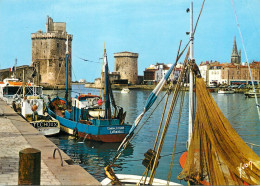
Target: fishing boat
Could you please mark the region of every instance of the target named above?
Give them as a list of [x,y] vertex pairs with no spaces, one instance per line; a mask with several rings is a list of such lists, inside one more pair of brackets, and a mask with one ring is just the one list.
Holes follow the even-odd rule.
[[[60,125],[59,121],[53,118],[44,112],[44,111],[46,107],[43,97],[42,97],[38,95],[33,95],[35,96],[26,96],[21,100],[21,113],[20,113],[25,119],[27,121],[43,135],[47,136],[51,136],[56,135],[60,133]],[[16,110],[20,107],[15,105],[15,110]],[[16,104],[19,105],[20,101]]]
[[129,93],[130,92],[129,88],[123,88],[121,91],[121,93]]
[[1,94],[3,99],[7,101],[8,104],[11,104],[11,107],[27,121],[34,127],[43,135],[48,136],[59,134],[60,130],[60,123],[45,112],[46,108],[46,102],[42,93],[42,86],[36,86],[32,83],[25,83],[21,82],[17,79],[12,77],[5,79],[0,89]]
[[[169,164],[169,168],[167,184],[170,183],[174,161],[177,140],[184,100],[184,92],[180,91],[183,86],[187,76],[189,75],[189,124],[188,131],[187,152],[184,152],[180,159],[180,163],[183,169],[177,178],[180,180],[184,180],[191,184],[199,185],[203,184],[208,185],[240,185],[245,184],[260,185],[260,159],[256,153],[245,143],[232,127],[221,111],[208,90],[204,81],[201,75],[193,57],[193,42],[195,31],[193,31],[192,20],[191,23],[191,35],[189,43],[190,45],[183,63],[183,68],[180,73],[174,89],[169,87],[168,93],[165,93],[165,104],[160,123],[158,123],[158,130],[153,147],[149,149],[144,155],[145,157],[142,163],[145,167],[145,171],[135,184],[148,183],[150,186],[154,184],[156,170],[159,165],[159,161],[167,132],[169,128],[174,109],[179,105],[179,118],[172,123],[176,123],[176,135],[173,142],[172,158]],[[116,167],[116,161],[120,156],[126,147],[141,129],[139,125],[140,130],[135,131],[144,115],[152,106],[166,82],[178,60],[185,49],[180,54],[178,53],[175,64],[172,66],[164,77],[155,88],[148,98],[143,112],[137,117],[129,134],[120,145],[112,161],[105,168],[105,173],[110,180],[109,184],[120,184],[120,175],[115,173],[112,167]],[[194,83],[196,86],[196,107],[194,104],[194,91],[193,93]],[[191,20],[193,16],[193,3],[191,3]],[[172,92],[171,101],[168,100],[170,91]],[[203,2],[200,15],[204,4]],[[177,103],[178,97],[180,101]],[[193,81],[195,78],[195,84]],[[194,112],[196,113],[194,118]]]
[[10,77],[12,78],[6,78],[1,82],[0,83],[0,99],[4,100],[8,105],[10,105],[16,100],[20,98],[23,93],[23,83],[25,86],[25,91],[27,95],[33,95],[33,88],[37,94],[38,95],[42,95],[42,88],[39,86],[34,86],[33,83],[29,82],[23,82],[18,79],[14,77]]
[[234,92],[234,90],[227,88],[222,88],[218,90],[218,94],[233,94]]
[[[61,129],[67,133],[73,135],[77,137],[82,138],[89,140],[104,142],[121,142],[129,132],[131,125],[125,123],[126,112],[124,112],[123,108],[116,105],[114,99],[108,75],[108,67],[106,49],[104,49],[103,61],[104,63],[103,70],[105,86],[104,91],[103,98],[100,96],[89,94],[82,94],[74,98],[68,99],[68,83],[66,83],[66,89],[65,98],[55,97],[47,104],[48,112],[50,115],[60,121]],[[69,56],[68,47],[67,45],[66,56],[66,67],[68,67],[68,58]],[[68,80],[68,68],[66,68],[66,79]]]

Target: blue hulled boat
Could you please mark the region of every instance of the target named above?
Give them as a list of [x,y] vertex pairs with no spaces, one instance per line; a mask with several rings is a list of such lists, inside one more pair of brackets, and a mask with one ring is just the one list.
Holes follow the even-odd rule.
[[[108,75],[108,68],[106,51],[104,48],[104,66],[103,71],[105,83],[104,97],[103,100],[100,96],[88,94],[82,94],[79,96],[74,98],[68,99],[68,83],[66,83],[66,90],[65,99],[57,97],[49,101],[47,106],[49,114],[60,122],[62,130],[69,134],[86,139],[95,141],[108,142],[121,142],[129,132],[131,125],[125,124],[125,120],[126,112],[123,111],[123,108],[116,105],[114,99]],[[68,60],[69,54],[67,49],[66,56],[66,80],[68,80],[67,76],[68,68]]]

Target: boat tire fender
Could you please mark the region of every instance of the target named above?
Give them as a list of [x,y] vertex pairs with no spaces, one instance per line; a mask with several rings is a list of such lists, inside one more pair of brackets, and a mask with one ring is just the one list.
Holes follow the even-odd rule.
[[75,127],[73,130],[73,137],[74,135],[77,139],[78,137],[78,129]]

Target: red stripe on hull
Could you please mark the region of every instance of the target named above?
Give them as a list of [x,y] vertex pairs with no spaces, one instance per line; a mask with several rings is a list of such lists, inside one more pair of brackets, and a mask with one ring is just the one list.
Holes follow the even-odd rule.
[[78,132],[78,136],[82,138],[86,138],[86,139],[94,141],[109,142],[122,142],[124,138],[125,138],[127,134],[116,134],[100,135],[93,135],[80,132]]

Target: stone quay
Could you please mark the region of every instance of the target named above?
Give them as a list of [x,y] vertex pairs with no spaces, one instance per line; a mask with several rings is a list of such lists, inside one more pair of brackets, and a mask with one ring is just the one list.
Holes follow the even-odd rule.
[[18,185],[19,154],[19,152],[24,149],[29,148],[33,148],[37,149],[41,151],[41,169],[40,184],[43,185],[102,185],[96,179],[80,166],[74,164],[70,157],[61,150],[60,150],[63,161],[63,167],[61,164],[61,159],[57,151],[54,159],[53,156],[54,150],[59,148],[54,144],[47,138],[39,133],[38,130],[33,127],[15,112],[13,110],[10,106],[6,105],[5,101],[0,100],[0,148],[1,146],[0,155],[0,185]]

